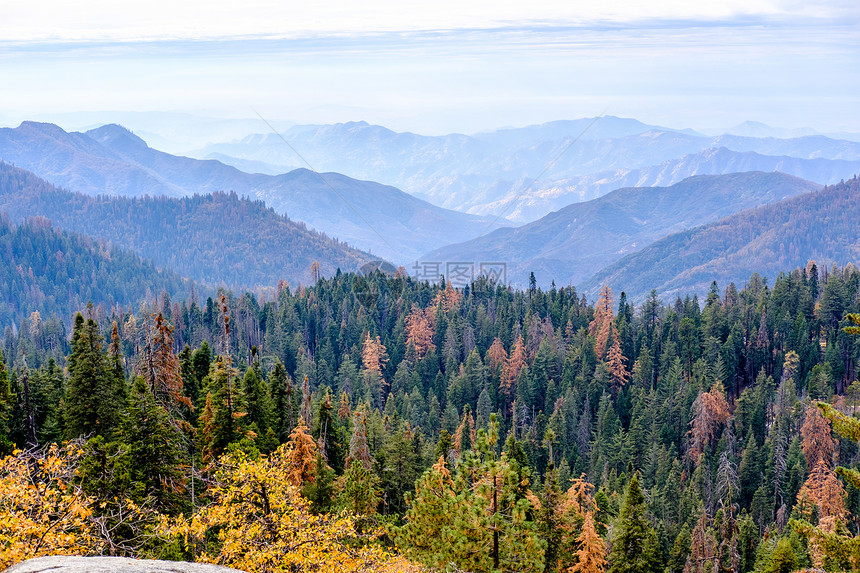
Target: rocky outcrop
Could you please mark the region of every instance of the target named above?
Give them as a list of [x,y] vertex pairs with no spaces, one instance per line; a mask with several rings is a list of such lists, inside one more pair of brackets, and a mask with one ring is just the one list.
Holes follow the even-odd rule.
[[8,573],[86,573],[242,573],[235,569],[214,565],[194,563],[156,560],[142,560],[118,557],[49,556],[31,559],[17,564],[5,570]]

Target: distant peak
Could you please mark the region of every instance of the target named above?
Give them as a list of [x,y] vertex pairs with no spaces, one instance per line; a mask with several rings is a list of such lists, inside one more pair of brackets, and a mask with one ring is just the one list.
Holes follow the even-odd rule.
[[107,124],[97,128],[87,131],[86,135],[92,139],[102,144],[110,147],[127,148],[135,147],[142,148],[147,148],[148,146],[145,141],[123,126],[116,124]]
[[32,133],[42,133],[56,135],[65,135],[67,134],[62,128],[57,125],[52,123],[32,121],[23,121],[17,129],[20,131]]

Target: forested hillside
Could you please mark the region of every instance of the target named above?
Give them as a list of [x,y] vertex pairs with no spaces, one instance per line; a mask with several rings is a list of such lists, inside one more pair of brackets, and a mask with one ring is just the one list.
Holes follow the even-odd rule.
[[0,160],[25,168],[53,184],[88,195],[105,195],[129,197],[188,197],[220,192],[232,192],[264,201],[278,213],[367,251],[405,265],[422,253],[450,241],[464,241],[485,232],[491,224],[505,224],[495,216],[478,216],[438,207],[391,186],[330,172],[318,173],[304,167],[275,175],[244,172],[215,160],[202,160],[168,154],[149,147],[144,140],[119,125],[107,125],[82,133],[68,133],[55,125],[47,123],[24,122],[17,128],[0,128]]
[[[516,291],[479,281],[463,291],[392,276],[339,274],[302,289],[281,288],[273,301],[224,293],[203,303],[163,301],[140,314],[77,316],[65,374],[31,323],[2,340],[10,380],[0,368],[0,411],[6,454],[16,445],[30,449],[4,461],[0,485],[22,502],[6,506],[0,528],[8,540],[4,563],[29,550],[103,551],[225,563],[255,571],[324,567],[354,570],[392,566],[380,548],[401,552],[418,563],[474,571],[526,571],[641,572],[845,570],[857,568],[860,492],[837,464],[854,468],[860,459],[851,424],[860,394],[857,372],[860,338],[844,331],[846,313],[860,311],[860,272],[854,267],[819,269],[812,263],[765,284],[757,274],[744,286],[714,284],[705,300],[686,297],[664,306],[653,292],[638,308],[606,288],[592,305],[572,288]],[[53,492],[57,482],[68,483],[78,496],[62,498],[56,514],[26,501]],[[13,488],[37,459],[50,470],[37,490]],[[33,447],[70,439],[71,446],[39,454]],[[815,403],[839,421],[836,434]],[[33,524],[25,536],[13,528],[22,521]]]
[[467,242],[447,246],[424,255],[423,261],[506,261],[508,281],[524,288],[533,272],[540,286],[580,284],[608,265],[670,234],[718,220],[743,210],[780,201],[819,189],[820,185],[782,173],[753,171],[723,175],[698,175],[667,187],[630,187],[618,189],[593,200],[569,205],[537,220],[516,228],[502,228]]
[[274,287],[280,279],[295,284],[312,281],[310,269],[313,262],[318,262],[321,275],[332,275],[337,269],[354,270],[370,260],[371,256],[276,213],[262,202],[239,197],[234,193],[218,193],[181,198],[155,197],[130,198],[101,196],[94,197],[59,189],[28,172],[0,162],[0,212],[6,212],[14,221],[35,216],[47,217],[58,227],[86,234],[132,250],[162,266],[171,268],[201,283],[242,288],[261,286]]
[[68,322],[74,312],[84,309],[90,302],[110,312],[118,306],[126,308],[155,298],[165,292],[179,298],[188,296],[192,287],[190,282],[172,271],[159,269],[152,263],[127,250],[97,242],[87,237],[54,229],[46,218],[33,218],[20,225],[14,225],[4,216],[0,215],[0,251],[3,261],[0,265],[0,297],[5,303],[0,306],[0,328],[16,328],[24,318],[34,314],[44,320],[33,327],[41,330],[45,343],[55,349],[67,343],[63,321]]
[[856,177],[818,191],[728,216],[716,222],[671,235],[653,243],[605,268],[581,285],[584,291],[593,297],[605,283],[624,291],[641,300],[652,288],[665,297],[692,292],[704,293],[713,279],[723,283],[742,280],[754,272],[773,279],[783,269],[805,264],[810,258],[828,266],[833,263],[841,265],[860,259],[860,183]]

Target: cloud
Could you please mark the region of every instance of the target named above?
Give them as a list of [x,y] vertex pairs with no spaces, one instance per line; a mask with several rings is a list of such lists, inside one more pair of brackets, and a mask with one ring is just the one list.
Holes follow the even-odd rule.
[[312,2],[273,0],[248,0],[244,2],[203,0],[88,0],[80,3],[63,0],[15,0],[5,5],[0,40],[10,42],[99,41],[134,41],[176,39],[217,39],[247,37],[289,38],[430,30],[490,29],[523,26],[604,26],[661,20],[722,21],[750,18],[839,18],[859,11],[852,0],[831,0],[827,2],[811,3],[792,0],[729,0],[702,2],[679,0],[642,1],[638,0],[579,0],[563,2],[556,0],[532,0],[528,2],[504,0],[421,0],[345,2],[341,0],[316,0]]
[[318,123],[361,119],[424,132],[465,131],[595,115],[610,105],[609,113],[677,127],[733,125],[750,118],[785,127],[810,125],[818,129],[860,130],[857,101],[860,79],[850,72],[860,60],[860,37],[851,15],[855,4],[837,0],[808,7],[781,0],[752,0],[706,3],[613,1],[578,3],[538,0],[531,2],[402,2],[393,13],[390,4],[375,0],[345,5],[329,0],[318,0],[312,7],[255,1],[246,4],[209,2],[88,2],[86,6],[15,0],[0,29],[0,74],[14,90],[0,90],[0,110],[16,118],[30,114],[102,109],[199,111],[203,109],[231,116],[247,114],[251,104],[270,117]]

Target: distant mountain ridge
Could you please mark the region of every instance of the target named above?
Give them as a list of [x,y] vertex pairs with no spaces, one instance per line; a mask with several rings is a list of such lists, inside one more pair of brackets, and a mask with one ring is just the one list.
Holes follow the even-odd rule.
[[752,209],[743,211],[709,224],[668,236],[604,268],[582,284],[580,289],[593,296],[605,284],[609,284],[616,292],[625,291],[632,300],[640,300],[653,288],[663,297],[706,292],[715,279],[721,289],[731,282],[741,285],[755,272],[766,277],[771,285],[778,273],[786,269],[805,266],[809,260],[815,260],[823,268],[833,264],[860,263],[860,181],[856,177],[811,193]]
[[4,212],[17,221],[36,216],[48,218],[58,227],[91,236],[134,251],[164,267],[173,269],[204,284],[244,288],[263,286],[274,287],[282,278],[294,285],[311,283],[310,265],[318,261],[322,276],[330,276],[339,268],[344,271],[356,270],[373,259],[371,255],[351,248],[267,208],[262,202],[239,198],[235,193],[220,193],[179,198],[87,196],[57,188],[29,172],[0,162],[0,213]]
[[835,160],[819,158],[801,159],[795,157],[764,155],[753,151],[739,152],[722,147],[686,155],[678,159],[639,169],[604,172],[545,184],[540,182],[522,193],[528,182],[519,182],[501,199],[482,208],[488,213],[502,212],[514,220],[532,220],[547,210],[556,210],[558,206],[602,196],[606,192],[623,187],[651,187],[672,185],[689,177],[704,174],[717,175],[752,171],[779,172],[816,182],[835,183],[860,171],[860,161]]
[[527,286],[529,272],[534,272],[539,283],[547,287],[552,279],[559,286],[581,283],[605,266],[669,234],[716,220],[741,210],[810,192],[820,188],[817,184],[780,173],[747,172],[722,175],[701,175],[688,178],[669,187],[622,188],[587,202],[571,204],[538,220],[520,227],[499,229],[477,239],[435,250],[422,257],[423,261],[503,261],[507,263],[508,279],[516,286]]
[[172,155],[152,149],[141,139],[119,125],[107,125],[83,133],[67,133],[55,125],[24,122],[17,128],[0,129],[0,159],[31,171],[54,184],[90,195],[105,194],[139,197],[146,195],[177,197],[216,191],[231,191],[263,200],[277,211],[360,248],[373,251],[376,256],[407,264],[421,253],[452,240],[463,240],[476,236],[487,228],[492,219],[453,211],[438,207],[392,187],[368,181],[360,181],[335,173],[316,174],[303,168],[279,175],[249,174],[215,160],[202,160]]
[[[860,143],[811,134],[787,139],[733,135],[705,136],[691,130],[672,130],[626,118],[606,117],[566,121],[466,135],[427,136],[397,132],[364,122],[323,125],[295,126],[281,133],[314,167],[394,185],[442,207],[483,215],[504,215],[520,223],[534,220],[571,202],[592,199],[615,188],[634,185],[670,185],[692,175],[754,170],[778,170],[826,185],[854,175],[860,165]],[[295,154],[275,133],[258,133],[233,142],[212,144],[194,153],[200,157],[214,157],[240,166],[251,160],[272,167],[292,168],[301,164]],[[708,158],[716,149],[721,155],[755,153],[759,156],[720,162]],[[671,171],[674,164],[683,165],[677,176],[656,180],[648,174]],[[729,169],[729,162],[746,162],[743,168]]]

